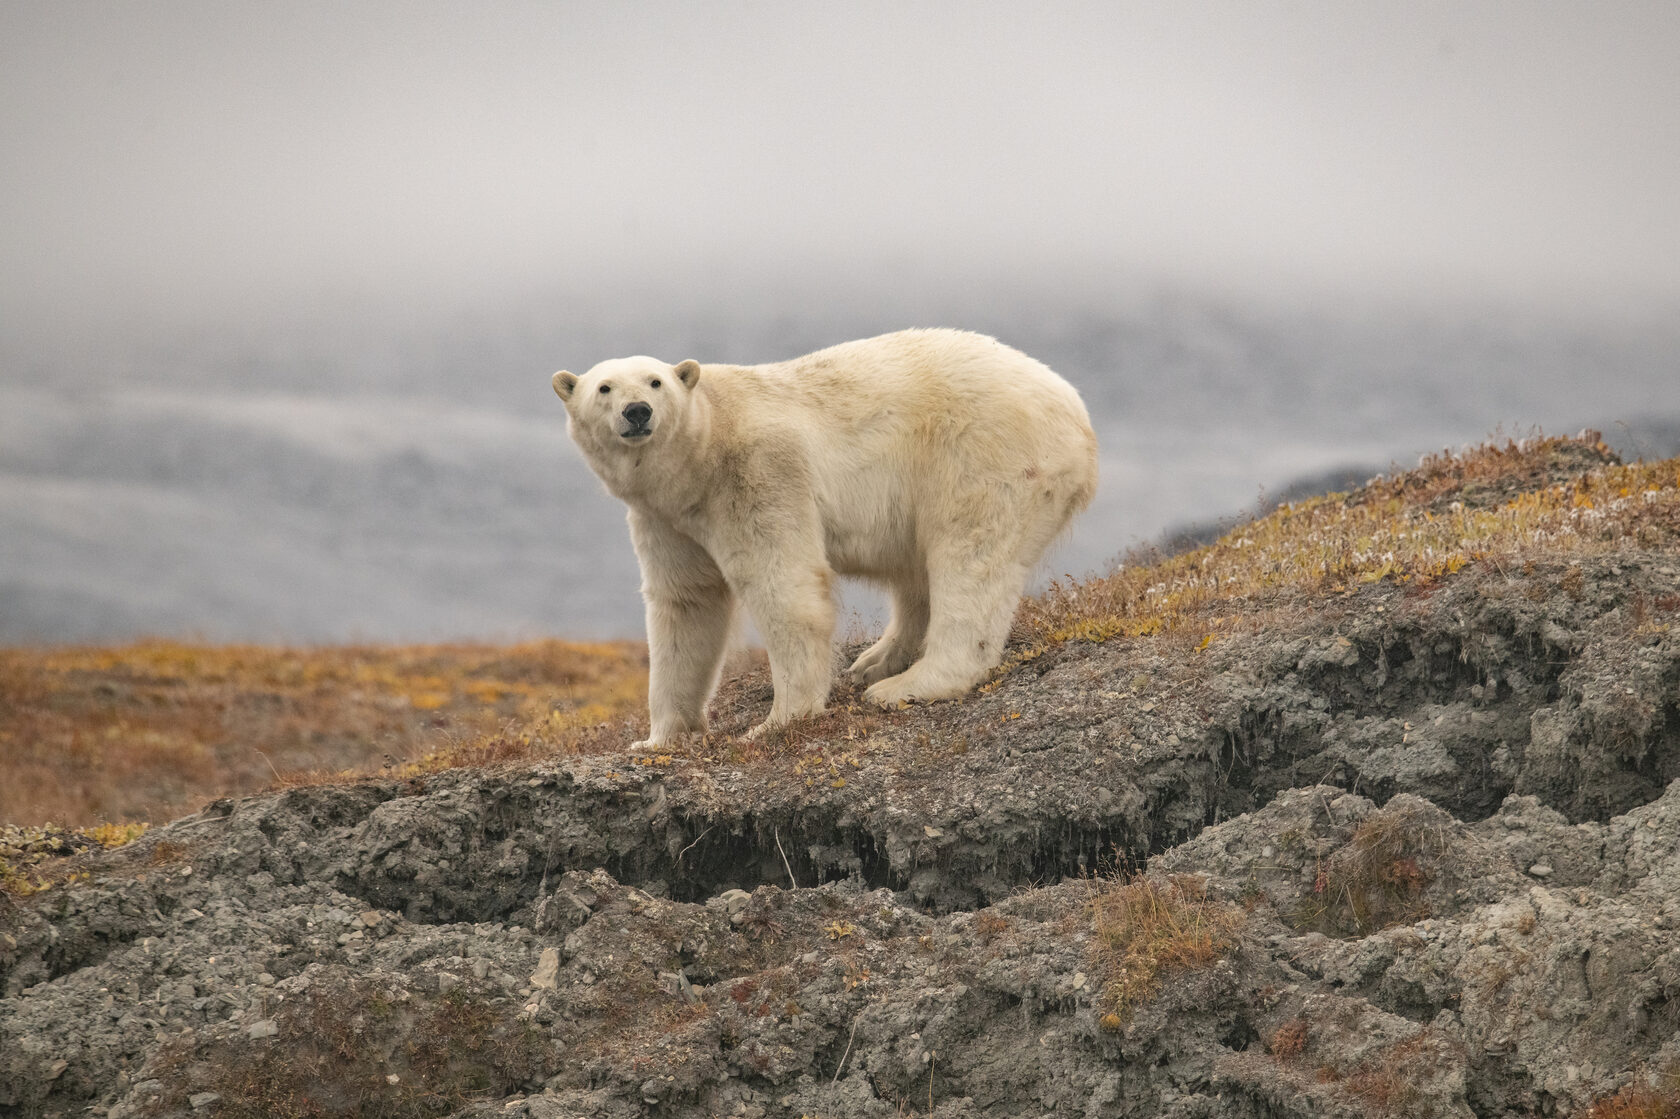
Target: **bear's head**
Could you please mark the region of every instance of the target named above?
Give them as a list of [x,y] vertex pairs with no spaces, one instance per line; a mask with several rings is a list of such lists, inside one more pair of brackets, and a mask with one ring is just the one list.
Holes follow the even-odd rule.
[[671,366],[645,355],[601,362],[580,377],[565,370],[553,374],[553,387],[567,407],[569,434],[590,455],[611,455],[616,449],[642,448],[680,429],[687,411],[688,397],[698,383],[701,367],[694,359]]

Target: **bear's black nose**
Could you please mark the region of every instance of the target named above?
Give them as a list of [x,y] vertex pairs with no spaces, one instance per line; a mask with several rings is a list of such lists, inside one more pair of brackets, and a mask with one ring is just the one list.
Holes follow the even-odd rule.
[[652,409],[650,405],[640,402],[636,402],[625,406],[622,412],[623,417],[634,426],[644,426],[651,417]]

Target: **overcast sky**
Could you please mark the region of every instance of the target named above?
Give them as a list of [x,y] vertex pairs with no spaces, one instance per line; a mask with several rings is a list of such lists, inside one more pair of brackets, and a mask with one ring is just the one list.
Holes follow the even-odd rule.
[[1081,299],[1120,283],[1316,299],[1463,299],[1663,315],[1680,305],[1680,3],[1449,3],[727,4],[70,2],[26,0],[0,6],[0,311],[13,353],[73,332],[209,330],[247,321],[302,321],[344,306],[418,316],[519,304],[538,295],[605,305],[632,297],[704,301],[723,292],[816,299],[827,285],[891,294],[897,284],[1064,286]]

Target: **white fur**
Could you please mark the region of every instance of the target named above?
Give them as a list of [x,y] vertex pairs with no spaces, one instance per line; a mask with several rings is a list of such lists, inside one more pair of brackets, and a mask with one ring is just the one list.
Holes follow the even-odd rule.
[[[757,732],[823,710],[831,684],[832,576],[837,573],[882,583],[892,593],[892,616],[884,634],[850,669],[869,700],[886,707],[911,698],[935,700],[963,694],[999,662],[1024,582],[1053,539],[1093,497],[1097,474],[1096,440],[1078,393],[1046,366],[986,336],[951,330],[910,330],[835,346],[791,361],[755,366],[668,364],[643,356],[601,362],[580,378],[562,370],[553,381],[568,410],[570,434],[608,490],[628,504],[632,540],[642,568],[650,657],[650,745],[704,727],[737,604],[749,610],[767,644],[774,686],[773,707]],[[632,403],[651,407],[644,436],[623,413]]]

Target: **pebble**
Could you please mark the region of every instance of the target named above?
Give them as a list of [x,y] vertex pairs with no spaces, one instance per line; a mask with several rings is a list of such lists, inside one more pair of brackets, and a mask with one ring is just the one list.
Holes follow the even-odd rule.
[[270,1037],[277,1035],[279,1031],[278,1023],[273,1019],[264,1019],[251,1024],[247,1029],[248,1036],[253,1039],[258,1039]]
[[532,987],[551,990],[556,989],[558,972],[560,964],[558,948],[549,947],[542,950],[537,968],[529,977]]
[[1543,879],[1550,877],[1553,873],[1553,868],[1549,864],[1543,863],[1535,863],[1529,869],[1529,874],[1537,878]]
[[201,1110],[220,1101],[221,1097],[217,1092],[202,1092],[191,1095],[188,1101],[190,1106],[195,1110]]
[[731,916],[741,913],[751,900],[751,894],[741,889],[731,889],[720,894],[711,900],[719,902]]

